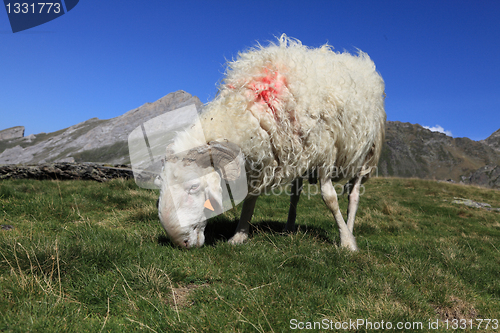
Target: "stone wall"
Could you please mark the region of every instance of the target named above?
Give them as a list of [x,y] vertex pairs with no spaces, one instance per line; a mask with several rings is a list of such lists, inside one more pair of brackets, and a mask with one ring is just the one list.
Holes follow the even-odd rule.
[[0,179],[33,179],[42,180],[46,179],[71,180],[92,180],[102,182],[117,178],[124,178],[126,179],[133,178],[133,173],[129,166],[125,165],[120,165],[108,166],[92,163],[51,163],[49,164],[25,165],[8,165],[0,166]]

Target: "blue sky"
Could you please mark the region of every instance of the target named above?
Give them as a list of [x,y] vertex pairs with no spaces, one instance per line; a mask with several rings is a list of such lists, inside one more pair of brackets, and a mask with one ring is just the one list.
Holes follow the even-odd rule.
[[458,137],[468,137],[475,140],[484,139],[500,127],[500,1],[444,1],[438,0],[400,1],[219,1],[111,0],[101,1],[81,0],[73,10],[50,22],[22,32],[12,33],[5,8],[0,8],[0,129],[21,125],[26,127],[26,135],[59,130],[94,117],[106,119],[118,116],[147,102],[152,102],[173,91],[184,90],[207,102],[216,94],[216,84],[223,76],[225,61],[234,58],[239,51],[255,45],[257,41],[263,44],[284,33],[300,40],[306,45],[317,47],[327,42],[338,51],[356,52],[357,47],[367,53],[375,62],[386,83],[386,110],[388,119],[414,123],[432,127],[438,126]]

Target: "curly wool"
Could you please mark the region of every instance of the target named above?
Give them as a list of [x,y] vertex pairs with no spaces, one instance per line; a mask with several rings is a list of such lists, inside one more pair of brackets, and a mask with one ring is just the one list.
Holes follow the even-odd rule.
[[[278,44],[271,43],[267,48],[261,46],[239,54],[237,59],[228,63],[226,76],[219,88],[219,95],[207,105],[200,123],[176,138],[174,145],[176,151],[188,149],[186,139],[202,144],[217,140],[228,140],[238,145],[246,158],[249,189],[254,195],[267,188],[287,183],[295,178],[315,169],[341,170],[341,175],[332,174],[333,178],[351,178],[351,172],[371,173],[377,164],[383,142],[386,115],[384,109],[384,82],[368,55],[360,51],[356,57],[348,53],[336,53],[328,44],[318,48],[308,48],[299,41],[282,35]],[[204,134],[204,140],[201,135],[200,124]]]

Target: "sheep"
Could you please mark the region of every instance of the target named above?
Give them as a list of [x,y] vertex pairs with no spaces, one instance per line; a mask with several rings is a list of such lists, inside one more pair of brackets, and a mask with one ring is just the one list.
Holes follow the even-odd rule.
[[[266,47],[260,45],[238,55],[237,59],[228,63],[225,78],[220,84],[218,95],[207,104],[198,122],[176,136],[166,155],[167,162],[161,172],[161,186],[158,208],[160,221],[172,241],[182,247],[201,247],[204,243],[204,231],[206,224],[206,209],[221,212],[222,202],[221,177],[227,180],[235,180],[242,164],[246,173],[248,192],[243,204],[241,216],[234,235],[228,242],[241,245],[248,237],[250,223],[258,195],[275,187],[292,183],[289,214],[285,230],[294,230],[297,205],[302,187],[302,178],[309,175],[311,180],[319,179],[323,200],[333,215],[339,229],[341,246],[353,251],[358,249],[353,232],[355,216],[358,207],[361,185],[376,169],[385,135],[384,82],[368,55],[360,50],[357,56],[336,52],[327,44],[317,48],[308,48],[298,40],[282,35],[277,44],[272,42]],[[348,201],[347,224],[340,212],[335,189],[332,182],[347,178]],[[226,172],[213,172],[221,167]]]

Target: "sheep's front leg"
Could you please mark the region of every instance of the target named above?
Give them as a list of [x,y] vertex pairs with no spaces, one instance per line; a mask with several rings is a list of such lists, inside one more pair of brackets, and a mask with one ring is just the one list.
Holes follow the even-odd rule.
[[297,209],[297,205],[299,201],[301,193],[303,186],[303,180],[300,176],[292,182],[290,200],[290,204],[287,222],[283,232],[291,232],[295,231],[295,225]]
[[237,226],[235,234],[228,242],[231,244],[241,244],[248,239],[249,227],[249,223],[252,217],[258,196],[249,196],[244,200],[243,204],[242,211],[239,222]]
[[337,223],[339,229],[341,246],[349,249],[352,251],[358,251],[356,241],[352,233],[346,224],[340,211],[338,202],[337,198],[337,194],[330,178],[326,175],[322,175],[320,180],[322,197],[325,203],[332,213]]
[[354,223],[357,210],[359,205],[360,189],[361,184],[364,177],[359,176],[350,180],[348,184],[349,188],[349,201],[347,213],[347,224],[349,231],[353,232]]

